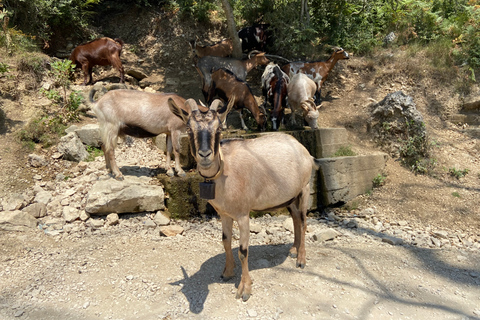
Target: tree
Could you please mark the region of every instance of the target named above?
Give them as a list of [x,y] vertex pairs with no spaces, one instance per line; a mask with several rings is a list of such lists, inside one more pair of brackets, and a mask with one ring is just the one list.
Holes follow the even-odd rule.
[[242,56],[242,52],[240,40],[237,33],[236,26],[233,14],[233,10],[228,0],[222,0],[222,6],[224,10],[226,16],[229,36],[233,41],[233,52],[232,56],[235,58],[240,59]]

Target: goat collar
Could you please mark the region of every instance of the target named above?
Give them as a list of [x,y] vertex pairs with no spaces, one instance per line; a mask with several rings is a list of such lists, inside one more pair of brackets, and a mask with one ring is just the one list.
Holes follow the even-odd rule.
[[223,154],[221,148],[219,148],[219,153],[220,161],[219,168],[217,172],[214,176],[210,177],[207,177],[201,174],[199,170],[199,172],[202,177],[207,181],[211,181],[217,179],[223,172],[224,167]]

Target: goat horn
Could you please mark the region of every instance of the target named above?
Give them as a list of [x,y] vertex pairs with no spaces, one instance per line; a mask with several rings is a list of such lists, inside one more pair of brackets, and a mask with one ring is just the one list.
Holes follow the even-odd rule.
[[249,52],[248,55],[248,59],[251,59],[251,55],[253,54],[257,54],[262,52],[257,50],[253,50]]
[[191,98],[185,101],[185,105],[187,108],[188,106],[191,111],[191,112],[196,111],[198,111],[198,106],[194,99]]
[[221,104],[221,100],[220,99],[216,99],[211,103],[210,107],[210,111],[211,110],[216,112],[219,105]]
[[276,55],[266,54],[264,55],[268,58],[272,58],[282,60],[288,63],[292,62],[291,61],[283,57]]

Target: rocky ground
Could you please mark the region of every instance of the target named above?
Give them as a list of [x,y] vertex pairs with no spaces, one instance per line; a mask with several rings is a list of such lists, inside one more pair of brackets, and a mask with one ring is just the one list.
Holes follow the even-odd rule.
[[[92,162],[72,162],[58,158],[55,147],[45,149],[37,148],[34,153],[44,156],[49,165],[36,168],[29,161],[28,153],[18,141],[16,133],[39,109],[48,107],[48,101],[25,81],[15,80],[16,89],[11,86],[10,79],[1,78],[1,114],[0,195],[3,213],[42,201],[39,195],[51,197],[44,209],[36,208],[38,227],[19,231],[0,231],[0,319],[166,319],[189,318],[212,319],[433,319],[480,319],[480,219],[479,214],[480,200],[479,141],[465,132],[467,126],[449,121],[449,116],[458,112],[465,97],[439,72],[431,72],[423,56],[411,56],[401,49],[381,51],[375,63],[366,58],[354,56],[337,64],[326,83],[320,121],[320,127],[346,127],[354,151],[361,155],[380,150],[367,128],[371,99],[379,101],[389,93],[401,90],[413,98],[426,123],[427,131],[434,142],[433,155],[438,164],[433,175],[415,175],[392,156],[388,159],[383,186],[353,200],[344,206],[310,214],[307,238],[307,267],[298,270],[293,259],[286,257],[293,240],[289,217],[285,216],[265,216],[252,219],[250,270],[254,281],[252,297],[245,303],[235,299],[235,289],[241,278],[237,260],[236,277],[224,283],[220,278],[225,258],[221,238],[221,224],[217,217],[203,217],[190,221],[165,221],[162,212],[91,218],[83,212],[75,221],[66,220],[65,212],[83,211],[86,194],[96,180],[108,179],[101,156]],[[178,21],[165,19],[150,26],[149,33],[135,44],[127,44],[123,58],[126,69],[139,68],[149,75],[145,82],[150,89],[178,93],[186,97],[200,98],[198,76],[191,64],[186,39],[195,35],[196,31],[182,29]],[[119,147],[116,160],[130,179],[140,178],[157,185],[154,175],[165,163],[163,155],[147,140],[134,140]],[[101,69],[94,76],[96,80],[109,81],[117,76],[116,71]],[[470,169],[465,177],[458,179],[449,174],[449,168]],[[162,225],[168,223],[176,235],[166,236]],[[255,71],[248,80],[255,84],[261,71]],[[82,117],[82,124],[96,122],[95,117]],[[251,86],[261,101],[259,86]],[[131,85],[140,85],[133,78],[127,78]],[[470,96],[478,95],[478,88],[473,87]],[[218,32],[211,35],[212,42],[220,37]]]

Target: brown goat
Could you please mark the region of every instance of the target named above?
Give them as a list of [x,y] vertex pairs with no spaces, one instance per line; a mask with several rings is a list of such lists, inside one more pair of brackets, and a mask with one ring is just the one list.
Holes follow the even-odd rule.
[[84,80],[83,85],[89,84],[93,83],[92,70],[95,65],[103,66],[111,65],[120,72],[120,82],[124,84],[124,71],[120,57],[124,42],[118,38],[114,40],[107,37],[103,37],[78,46],[73,50],[70,56],[70,60],[75,64],[76,68],[82,68],[84,75]]
[[233,41],[230,39],[224,39],[212,45],[201,46],[196,43],[196,40],[192,40],[189,42],[192,49],[194,55],[199,58],[206,56],[228,57],[232,54],[233,50]]
[[313,158],[305,147],[290,135],[279,133],[266,134],[254,139],[228,139],[222,140],[220,127],[232,103],[217,111],[220,101],[216,100],[211,104],[208,112],[200,112],[194,99],[188,99],[185,106],[179,106],[174,100],[169,100],[171,111],[184,121],[189,129],[190,149],[196,160],[198,173],[209,182],[214,192],[208,194],[208,201],[221,217],[222,227],[222,240],[226,255],[226,259],[222,277],[227,280],[235,275],[235,264],[232,248],[232,234],[233,220],[237,221],[239,232],[239,243],[238,256],[241,263],[242,273],[236,296],[244,301],[248,300],[252,292],[252,282],[249,272],[249,215],[251,211],[268,211],[286,207],[293,218],[294,232],[294,242],[289,252],[291,257],[296,257],[296,266],[302,268],[306,265],[305,235],[307,227],[307,213],[310,194],[310,182],[313,171],[318,169],[319,161]]
[[282,66],[282,70],[291,77],[298,73],[304,73],[317,84],[317,90],[315,96],[315,103],[318,105],[321,101],[321,88],[329,73],[334,67],[338,60],[345,59],[349,59],[348,53],[344,49],[340,48],[335,50],[328,60],[324,61],[306,62],[296,61],[298,62],[292,62]]
[[213,69],[218,69],[222,68],[230,71],[242,81],[246,80],[247,73],[259,65],[266,65],[270,62],[264,53],[259,53],[254,56],[246,60],[241,60],[233,58],[229,58],[206,56],[199,59],[196,65],[197,70],[201,77],[202,83],[202,92],[206,100],[208,96],[208,89],[211,85],[211,73]]
[[109,91],[96,102],[93,99],[95,93],[95,89],[91,89],[89,96],[90,102],[94,104],[92,108],[96,115],[99,123],[102,148],[104,152],[107,170],[118,180],[123,180],[123,176],[116,163],[114,153],[117,143],[117,138],[126,135],[141,138],[154,137],[162,133],[167,133],[167,144],[166,163],[167,175],[173,176],[174,172],[170,165],[170,156],[172,149],[175,157],[175,168],[179,176],[185,176],[185,172],[180,165],[180,158],[179,154],[180,148],[180,133],[187,131],[183,122],[172,114],[169,109],[168,100],[172,99],[180,105],[184,105],[185,99],[175,94],[159,93],[151,93],[134,90],[128,90],[124,89]]
[[258,104],[250,88],[246,82],[241,80],[228,70],[222,69],[214,70],[211,75],[212,83],[208,90],[207,104],[210,104],[214,97],[218,95],[225,103],[234,97],[234,108],[239,112],[243,129],[248,130],[244,122],[242,114],[242,109],[247,108],[253,115],[258,125],[258,130],[263,131],[265,130],[266,122],[266,116],[259,108]]

